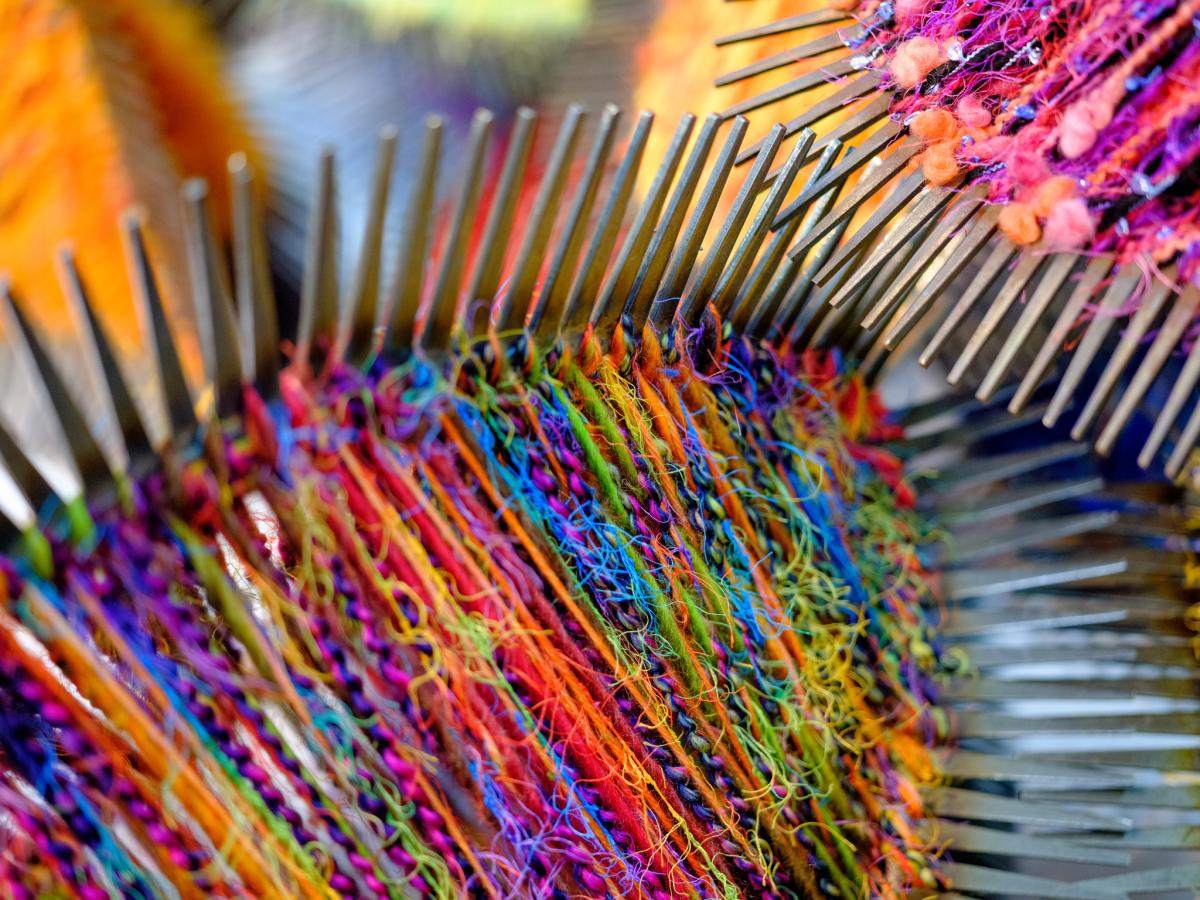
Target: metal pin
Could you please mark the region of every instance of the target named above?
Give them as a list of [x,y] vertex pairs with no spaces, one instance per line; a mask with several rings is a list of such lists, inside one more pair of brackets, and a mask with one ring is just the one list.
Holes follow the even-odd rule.
[[48,500],[57,494],[26,455],[4,425],[0,421],[0,461],[7,470],[16,485],[35,514],[44,507]]
[[1153,323],[1172,292],[1172,286],[1157,282],[1151,289],[1148,296],[1142,298],[1136,311],[1131,318],[1129,325],[1122,334],[1117,347],[1110,357],[1080,416],[1072,428],[1071,435],[1076,440],[1082,439],[1108,399],[1141,341]]
[[1035,876],[955,862],[947,862],[942,865],[941,870],[953,886],[962,890],[977,890],[992,894],[1045,898],[1045,900],[1117,900],[1129,897],[1124,891],[1081,887],[1079,883],[1061,882]]
[[464,259],[473,230],[483,179],[483,171],[494,120],[493,114],[487,110],[477,110],[473,117],[467,142],[460,192],[456,200],[447,236],[441,251],[439,267],[428,315],[417,336],[417,346],[422,349],[437,350],[446,348],[457,323],[457,305]]
[[765,57],[732,72],[719,76],[714,82],[717,87],[722,87],[808,59],[812,59],[846,47],[846,40],[839,32],[835,31],[788,49]]
[[1034,803],[1002,796],[952,787],[926,787],[920,792],[931,812],[942,817],[975,821],[1005,823],[1057,828],[1114,831],[1126,831],[1131,823],[1127,819],[1095,815],[1071,810],[1054,804]]
[[413,182],[412,194],[408,202],[399,244],[389,313],[391,321],[385,343],[400,350],[412,348],[421,309],[428,252],[432,239],[435,200],[445,121],[437,115],[425,119],[422,145]]
[[522,327],[531,311],[529,307],[537,278],[545,258],[545,252],[558,211],[559,199],[564,188],[586,114],[580,104],[571,104],[567,110],[545,171],[540,180],[509,287],[501,293],[496,302],[493,319],[498,330],[506,331]]
[[[323,361],[323,354],[329,351],[338,316],[338,283],[337,256],[338,234],[333,150],[325,148],[320,155],[316,188],[309,224],[301,288],[299,322],[295,356],[303,364],[316,364]],[[317,346],[322,340],[327,346]]]
[[921,352],[918,361],[923,367],[931,364],[947,340],[959,327],[987,291],[998,279],[1002,270],[1006,267],[1017,252],[1017,247],[1006,239],[1002,239],[995,247],[968,287],[957,299],[948,317],[943,322],[932,339]]
[[341,331],[347,354],[352,361],[358,362],[366,358],[374,349],[381,288],[384,231],[398,136],[395,128],[387,127],[380,132],[366,224],[354,279],[343,316]]
[[1033,859],[1117,866],[1128,866],[1133,858],[1129,853],[1111,849],[1090,847],[1071,841],[998,830],[948,821],[940,820],[935,827],[926,829],[930,838],[947,844],[951,852],[968,852]]
[[836,10],[817,10],[810,12],[792,16],[780,20],[732,34],[719,37],[714,43],[718,47],[751,40],[848,20],[848,16],[843,12]]
[[[628,304],[636,282],[637,274],[653,238],[658,220],[696,120],[694,115],[688,113],[683,115],[661,164],[629,231],[603,287],[597,295],[588,319],[599,334],[608,335]],[[698,144],[706,140],[711,143],[711,134],[716,132],[716,116],[710,116],[698,140]]]
[[729,119],[753,111],[824,85],[856,72],[852,56],[847,55],[775,88],[735,104],[723,111],[720,115],[722,119]]
[[966,346],[953,365],[947,378],[950,384],[957,385],[987,341],[999,326],[1002,319],[1038,272],[1043,262],[1042,257],[1035,251],[1028,251],[1020,256],[1014,269],[1008,274],[980,323],[971,334]]
[[100,320],[88,295],[70,249],[63,247],[60,251],[60,275],[67,298],[81,324],[102,376],[107,401],[111,405],[118,431],[129,462],[144,462],[155,457],[140,413],[134,401],[107,332]]
[[253,176],[244,154],[235,154],[228,162],[233,212],[233,241],[234,285],[240,331],[243,376],[253,379],[260,392],[266,395],[273,394],[278,387],[279,355],[279,331],[275,297],[272,286],[261,210],[255,192]]
[[585,325],[591,310],[584,298],[598,299],[603,277],[627,211],[641,165],[654,117],[650,111],[643,111],[640,115],[620,166],[615,176],[605,205],[594,228],[588,250],[572,284],[561,314],[559,328],[560,332],[572,332]]
[[575,266],[583,243],[586,228],[612,146],[621,114],[618,107],[609,103],[604,109],[578,185],[540,291],[537,304],[530,312],[528,328],[541,338],[551,328],[557,329],[562,317]]
[[153,350],[157,366],[157,381],[164,400],[169,428],[168,441],[177,447],[186,445],[195,434],[198,427],[193,402],[163,305],[162,299],[146,248],[141,219],[137,212],[127,212],[122,219],[122,231],[132,272],[131,278],[140,301],[139,305],[145,344]]
[[1043,419],[1045,425],[1050,428],[1057,422],[1067,405],[1073,398],[1077,387],[1115,321],[1117,311],[1128,302],[1131,295],[1141,284],[1142,274],[1136,267],[1128,266],[1120,272],[1109,287],[1100,303],[1095,317],[1090,323],[1073,356]]
[[[876,89],[880,81],[880,74],[869,71],[855,78],[849,79],[845,85],[833,94],[815,103],[800,115],[788,121],[785,126],[785,137],[810,128],[814,124],[829,115],[843,108],[850,102],[870,93]],[[740,165],[756,157],[765,138],[753,143],[739,153],[736,163]],[[806,152],[821,152],[809,147]]]
[[[1144,469],[1149,467],[1200,377],[1200,340],[1194,344],[1178,374],[1166,401],[1156,417],[1152,430],[1138,457],[1138,465]],[[1156,340],[1112,419],[1121,422],[1114,428],[1119,428],[1128,414],[1124,407],[1128,405],[1131,409],[1138,404],[1163,363],[1163,349]],[[1186,316],[1186,324],[1190,324],[1200,300],[1200,292],[1193,287],[1185,290],[1176,304],[1159,340],[1173,347],[1180,337],[1174,330]],[[1107,428],[1097,445],[1098,450],[1105,455],[1110,451],[1116,434],[1109,436]]]
[[783,128],[779,124],[772,128],[769,139],[764,145],[752,170],[745,180],[710,249],[693,279],[693,285],[685,290],[679,306],[681,319],[694,324],[707,302],[717,296],[714,289],[754,204],[761,185],[783,139]]
[[221,418],[235,413],[241,408],[241,389],[243,382],[236,318],[232,304],[224,262],[217,248],[208,202],[208,185],[201,180],[193,179],[185,183],[183,190],[185,204],[189,268],[193,302],[207,378],[213,389],[216,412]]

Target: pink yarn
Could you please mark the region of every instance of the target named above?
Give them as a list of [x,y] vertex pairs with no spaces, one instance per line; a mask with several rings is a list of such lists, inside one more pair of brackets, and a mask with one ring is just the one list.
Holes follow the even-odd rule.
[[1060,250],[1072,250],[1081,248],[1091,241],[1095,233],[1095,225],[1085,202],[1079,198],[1071,198],[1057,203],[1051,210],[1047,218],[1043,232],[1051,249]]
[[933,69],[946,60],[936,43],[927,37],[917,36],[899,45],[896,49],[890,65],[890,71],[896,83],[902,87],[910,89],[919,85]]
[[924,13],[928,4],[928,0],[895,0],[894,5],[894,12],[897,23],[906,24],[916,17]]
[[1018,145],[1013,150],[1007,161],[1009,175],[1016,184],[1024,186],[1031,186],[1039,183],[1049,177],[1050,171],[1046,161],[1041,154],[1030,148]]
[[978,129],[984,128],[991,124],[992,117],[981,99],[975,95],[967,94],[957,104],[955,110],[960,123],[967,128]]
[[1065,113],[1059,127],[1059,148],[1064,157],[1071,159],[1080,157],[1094,146],[1100,130],[1109,124],[1113,115],[1113,106],[1101,97],[1087,97],[1073,104]]

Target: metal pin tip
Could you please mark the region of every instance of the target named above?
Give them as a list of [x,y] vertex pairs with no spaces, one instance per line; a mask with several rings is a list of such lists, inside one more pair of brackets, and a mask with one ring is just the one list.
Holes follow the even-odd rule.
[[190,202],[198,202],[207,199],[209,192],[209,187],[207,181],[201,178],[190,178],[185,180],[182,186],[182,194],[185,199]]
[[229,156],[227,162],[227,172],[233,176],[238,177],[247,175],[249,170],[249,162],[246,154],[241,151],[237,151]]

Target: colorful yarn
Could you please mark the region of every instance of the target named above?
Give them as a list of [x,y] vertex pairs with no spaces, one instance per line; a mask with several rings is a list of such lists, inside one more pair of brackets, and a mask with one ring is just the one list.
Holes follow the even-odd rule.
[[[1123,263],[1139,259],[1161,264],[1179,256],[1184,278],[1194,277],[1200,252],[1200,215],[1196,201],[1200,155],[1200,42],[1196,37],[1198,3],[1051,0],[1045,3],[931,4],[870,1],[854,9],[863,30],[843,29],[861,64],[885,72],[884,86],[894,89],[893,117],[913,124],[933,111],[953,112],[958,124],[953,150],[959,166],[973,177],[988,182],[993,201],[1027,203],[1049,179],[1068,178],[1078,186],[1079,197],[1008,214],[999,227],[1018,244],[1034,243],[1045,226],[1057,248],[1112,253]],[[936,157],[925,169],[934,183],[946,183],[948,149],[939,143],[925,153]]]
[[579,352],[499,356],[493,343],[456,357],[447,375],[418,359],[361,370],[341,366],[321,385],[285,372],[281,401],[267,405],[248,391],[243,428],[208,440],[206,456],[128,484],[116,505],[93,505],[89,536],[31,535],[28,554],[0,561],[0,810],[0,877],[10,897],[43,887],[80,896],[156,896],[170,883],[182,896],[679,897],[895,897],[938,884],[917,786],[935,777],[930,752],[942,720],[931,703],[932,678],[942,664],[923,608],[930,582],[920,554],[926,535],[896,459],[879,443],[894,434],[874,397],[830,355],[786,356],[737,340],[680,353],[649,339],[637,354],[603,355],[590,337]]

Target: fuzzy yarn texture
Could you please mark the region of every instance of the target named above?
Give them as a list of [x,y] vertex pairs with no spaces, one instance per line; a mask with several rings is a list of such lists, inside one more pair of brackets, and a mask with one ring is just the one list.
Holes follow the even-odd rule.
[[282,400],[267,404],[248,388],[242,426],[208,438],[207,458],[127,483],[115,504],[71,507],[63,529],[27,535],[25,551],[0,560],[0,890],[10,897],[160,895],[168,881],[182,896],[537,897],[896,897],[937,885],[937,849],[922,839],[920,785],[936,777],[930,750],[946,726],[934,702],[933,675],[956,661],[941,649],[920,603],[931,589],[922,549],[929,538],[886,440],[895,432],[873,395],[831,355],[786,357],[739,341],[705,351],[705,367],[651,344],[634,356],[562,355],[499,363],[486,347],[438,370],[421,361],[338,369],[321,385],[285,372]]

